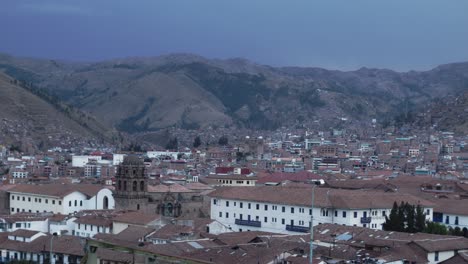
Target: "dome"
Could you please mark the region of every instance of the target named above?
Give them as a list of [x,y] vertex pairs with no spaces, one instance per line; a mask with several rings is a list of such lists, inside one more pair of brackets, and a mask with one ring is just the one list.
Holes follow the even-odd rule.
[[122,163],[122,165],[144,165],[142,160],[137,156],[133,155],[130,155],[125,157]]

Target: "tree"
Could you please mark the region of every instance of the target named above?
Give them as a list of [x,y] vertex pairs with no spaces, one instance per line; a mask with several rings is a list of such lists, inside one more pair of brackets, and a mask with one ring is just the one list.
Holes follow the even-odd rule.
[[414,233],[416,232],[415,223],[415,209],[414,205],[409,205],[407,202],[405,205],[405,212],[406,226],[405,231],[410,233]]
[[178,142],[177,137],[173,137],[175,138],[170,139],[166,145],[166,149],[171,150],[177,150],[178,148]]
[[194,149],[195,148],[198,148],[202,143],[200,137],[201,136],[196,136],[198,137],[195,137],[193,144]]
[[425,216],[423,210],[420,205],[416,206],[401,202],[399,206],[395,201],[392,208],[389,217],[386,217],[386,221],[383,225],[383,229],[387,231],[393,231],[415,233],[424,231],[426,227]]
[[397,229],[393,231],[395,231],[404,232],[406,227],[406,219],[407,221],[405,214],[405,205],[402,201],[398,207],[397,211],[398,223]]
[[399,229],[401,225],[401,220],[398,215],[398,206],[396,202],[394,202],[393,206],[390,213],[389,217],[386,216],[386,220],[384,224],[383,225],[383,229],[386,231],[395,231]]
[[224,146],[224,145],[228,145],[228,140],[227,136],[224,135],[220,137],[218,141],[218,144]]
[[424,228],[425,230],[426,222],[426,218],[422,207],[418,204],[416,207],[415,226],[415,232],[423,232]]
[[426,227],[424,231],[424,233],[436,234],[443,235],[447,235],[448,233],[447,227],[445,225],[435,222],[427,222]]

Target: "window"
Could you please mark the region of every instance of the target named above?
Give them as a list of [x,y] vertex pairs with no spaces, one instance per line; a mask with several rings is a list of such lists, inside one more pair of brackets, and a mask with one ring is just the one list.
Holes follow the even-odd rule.
[[239,204],[240,208],[243,208],[243,202],[240,202]]
[[304,225],[304,221],[300,220],[299,223],[299,225],[303,226]]
[[312,215],[312,209],[309,209],[309,215]]
[[446,215],[445,224],[449,224],[450,223],[450,219],[448,215],[447,217]]
[[132,189],[135,193],[137,190],[137,181],[133,181],[132,185]]
[[346,218],[346,211],[343,211],[342,213],[342,217],[345,218]]
[[140,191],[144,191],[145,189],[145,185],[144,181],[141,181],[140,184]]
[[243,214],[240,214],[239,217],[240,220],[244,219],[243,218]]
[[291,207],[291,213],[294,213],[294,207]]
[[79,222],[78,226],[78,229],[81,229],[81,224]]
[[304,208],[299,208],[299,212],[302,213],[306,212],[305,211]]
[[52,204],[55,205],[56,201],[54,200],[52,200]]
[[273,205],[272,208],[272,210],[277,210],[277,206],[275,205]]
[[455,218],[455,223],[453,224],[458,225],[459,223],[459,219],[457,215]]
[[251,209],[251,203],[248,203],[248,209]]
[[264,205],[264,210],[267,211],[268,211],[268,205]]
[[36,197],[34,200],[36,203],[38,201]]
[[81,199],[80,203],[80,206],[83,206],[83,201]]
[[219,217],[222,218],[222,212],[219,212]]
[[45,203],[48,204],[48,199],[45,199]]
[[386,211],[382,211],[382,216],[386,217],[384,216],[386,216]]
[[354,212],[354,218],[357,218],[358,216],[358,212]]
[[234,206],[238,205],[236,204],[238,203],[234,202]]
[[256,204],[256,210],[259,210],[260,206],[259,204]]
[[20,197],[18,195],[17,198],[18,202],[20,199]]
[[227,218],[229,218],[229,213],[227,211],[225,214],[226,219]]
[[213,199],[213,204],[216,205],[217,203],[217,199]]
[[434,254],[434,261],[439,261],[439,253],[437,250]]
[[23,195],[22,200],[23,201],[25,201],[25,197]]
[[40,199],[39,197],[39,203],[43,202],[42,201],[41,197]]
[[267,223],[267,217],[264,217],[264,222]]
[[86,223],[84,229],[87,230],[87,225]]
[[281,222],[281,224],[285,224],[285,219],[283,218]]
[[15,208],[11,208],[11,211],[14,212],[15,210]]
[[57,202],[60,204],[58,205],[62,205],[62,202],[61,201]]
[[335,217],[339,216],[338,215],[338,211],[335,211]]
[[31,202],[31,197],[28,197],[28,202]]
[[277,222],[277,218],[272,218],[272,222],[276,223]]
[[229,207],[229,201],[226,201],[225,205],[226,203],[226,207]]
[[11,199],[14,200],[15,196],[13,195],[12,194]]
[[76,208],[77,204],[77,200],[74,200],[74,205]]
[[286,210],[284,206],[282,206],[282,212],[284,213]]
[[92,232],[93,230],[93,226],[91,224],[90,229]]

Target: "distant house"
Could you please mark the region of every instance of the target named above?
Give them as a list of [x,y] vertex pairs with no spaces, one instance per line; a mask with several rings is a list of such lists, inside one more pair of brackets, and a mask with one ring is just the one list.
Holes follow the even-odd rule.
[[13,214],[21,212],[49,212],[61,214],[69,214],[83,210],[110,209],[114,209],[114,199],[110,190],[104,186],[91,184],[52,184],[36,185],[25,184],[18,185],[8,191],[10,204],[10,213]]

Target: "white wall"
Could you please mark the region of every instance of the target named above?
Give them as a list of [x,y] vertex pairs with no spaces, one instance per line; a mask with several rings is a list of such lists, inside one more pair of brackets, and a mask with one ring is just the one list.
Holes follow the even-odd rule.
[[50,222],[50,226],[49,224],[50,230],[50,234],[57,233],[57,234],[61,234],[72,235],[73,232],[75,228],[75,225],[74,220],[76,220],[75,216],[70,218],[65,220],[66,221],[60,222]]
[[428,258],[429,264],[433,264],[441,262],[446,260],[454,256],[455,254],[455,252],[453,251],[441,251],[443,252],[439,252],[439,257],[438,261],[435,261],[435,252],[428,253]]
[[35,194],[33,194],[10,192],[10,213],[13,214],[19,212],[30,212],[34,213],[39,212],[46,212],[63,213],[63,203],[62,199],[58,197]]
[[88,208],[100,209],[104,209],[104,197],[108,197],[108,208],[106,209],[114,209],[115,207],[115,201],[111,190],[109,189],[103,188],[94,196],[88,201]]
[[[216,205],[214,202],[215,198],[211,198],[211,219],[216,220],[230,228],[234,231],[244,231],[251,230],[291,234],[297,234],[297,232],[286,230],[286,225],[291,225],[305,227],[310,227],[310,207],[302,206],[286,205],[256,202],[241,201],[237,200],[216,199]],[[385,217],[382,213],[390,214],[390,208],[370,209],[343,209],[319,208],[315,207],[313,212],[314,214],[314,226],[323,223],[331,223],[344,225],[365,227],[375,229],[382,229],[382,225],[385,221]],[[248,220],[248,219],[261,222],[261,227],[256,227],[240,225],[235,224],[235,220],[241,218],[242,214],[242,220]],[[361,223],[361,218],[365,215],[371,218],[371,223]],[[432,211],[427,217],[429,221]],[[225,204],[229,201],[229,207]],[[239,206],[242,202],[242,208]],[[264,209],[267,205],[267,210]],[[259,209],[257,211],[257,204]]]
[[100,233],[111,233],[111,229],[110,227],[96,226],[97,225],[83,224],[75,223],[75,228],[74,233],[76,236],[85,237],[92,237],[97,234]]
[[90,160],[94,160],[99,161],[103,158],[100,156],[74,156],[76,155],[72,156],[72,167],[84,167],[89,161]]
[[69,194],[63,198],[63,214],[70,214],[75,212],[79,212],[79,211],[88,209],[86,201],[87,201],[87,196],[79,192],[75,191],[75,192]]

